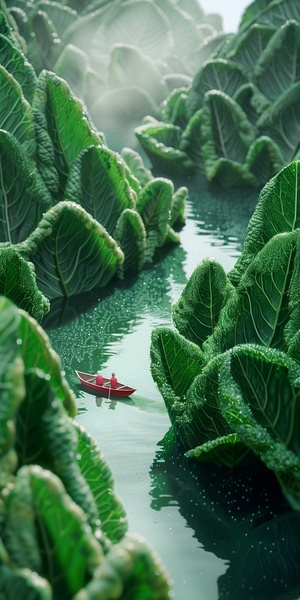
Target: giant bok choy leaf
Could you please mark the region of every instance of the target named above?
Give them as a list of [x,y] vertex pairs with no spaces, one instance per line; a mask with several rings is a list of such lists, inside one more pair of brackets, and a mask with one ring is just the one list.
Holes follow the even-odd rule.
[[246,115],[240,106],[225,93],[218,91],[210,91],[206,93],[201,113],[200,132],[202,143],[202,152],[204,164],[208,180],[218,179],[226,188],[246,180],[250,183],[255,183],[252,175],[244,164],[249,146],[254,142],[255,136],[254,128],[248,120]]
[[260,194],[256,208],[249,222],[243,248],[243,251],[229,275],[230,279],[236,286],[246,269],[267,242],[276,234],[293,231],[300,227],[300,163],[295,161],[281,171],[266,184]]
[[214,260],[206,259],[194,271],[179,299],[173,308],[173,320],[177,329],[182,336],[198,345],[201,348],[208,337],[213,333],[218,321],[220,313],[233,290],[233,287],[228,280],[225,272],[220,264]]
[[185,151],[181,150],[179,145],[180,141],[181,131],[178,126],[168,123],[151,122],[150,124],[141,125],[135,129],[135,134],[149,157],[154,168],[159,167],[171,172],[179,174],[187,172],[191,172],[195,169],[193,162]]
[[34,126],[32,109],[28,102],[25,98],[20,84],[16,80],[1,64],[0,66],[0,76],[1,96],[3,100],[0,105],[0,125],[1,129],[8,131],[18,140],[28,157],[33,158],[36,148],[35,130]]
[[65,198],[76,202],[82,206],[90,215],[104,226],[109,234],[113,236],[118,219],[123,210],[130,208],[135,208],[136,202],[136,194],[127,181],[127,175],[124,162],[118,154],[110,150],[104,146],[92,146],[82,151],[73,162],[70,172],[65,191]]
[[275,472],[284,495],[293,508],[300,510],[300,451],[298,442],[299,434],[300,338],[299,334],[300,314],[300,230],[297,226],[298,212],[298,161],[283,170],[266,185],[249,226],[241,258],[237,262],[238,268],[227,275],[215,261],[207,259],[196,268],[173,310],[173,319],[178,332],[165,327],[158,328],[152,332],[151,355],[151,369],[153,377],[164,399],[171,421],[173,430],[187,456],[196,460],[208,460],[221,465],[232,466],[261,458],[267,466]]
[[296,510],[300,510],[300,447],[299,443],[300,411],[300,367],[283,353],[260,348],[239,346],[226,356],[220,374],[220,382],[219,395],[221,411],[225,418],[241,440],[255,452],[276,475],[284,495],[292,507]]
[[33,265],[24,259],[13,247],[5,246],[0,247],[0,294],[8,298],[38,321],[41,322],[44,316],[50,309],[50,305],[49,301],[40,291],[37,286]]
[[25,152],[14,136],[8,131],[0,130],[0,241],[15,244],[19,243],[25,240],[30,233],[36,228],[44,212],[51,208],[51,197],[38,172],[29,161]]
[[151,262],[156,248],[162,246],[166,240],[170,229],[170,214],[173,201],[174,189],[172,181],[156,178],[147,184],[141,191],[137,200],[137,210],[143,221],[146,232],[146,246],[145,261]]
[[73,600],[106,594],[120,600],[126,596],[138,599],[141,592],[161,600],[170,600],[169,578],[159,558],[145,540],[135,534],[125,535],[127,526],[123,505],[115,494],[113,476],[95,440],[71,418],[75,413],[74,397],[61,371],[60,360],[49,344],[49,339],[38,323],[6,298],[0,297],[0,387],[2,391],[0,414],[0,489],[2,510],[0,521],[0,585],[7,598],[12,597],[17,589],[33,600]]
[[127,271],[139,271],[145,263],[146,242],[146,230],[142,219],[138,212],[132,209],[125,209],[120,216],[116,226],[115,235],[116,240],[124,253],[124,262],[118,269],[123,273]]
[[15,79],[20,85],[25,98],[30,104],[33,99],[35,90],[36,80],[37,80],[33,66],[28,61],[25,56],[7,36],[2,33],[0,35],[0,63]]
[[[81,151],[89,146],[102,144],[102,138],[91,124],[88,116],[85,112],[82,104],[71,92],[66,82],[51,72],[43,71],[39,76],[35,92],[34,107],[38,145],[37,150],[37,156],[38,166],[47,185],[47,173],[44,168],[45,156],[50,163],[53,155],[54,164],[58,174],[59,186],[56,196],[53,200],[62,199],[64,193],[66,182],[72,163]],[[46,152],[51,155],[48,159]]]
[[24,253],[34,264],[38,286],[48,298],[73,295],[96,287],[105,286],[116,272],[118,267],[124,260],[123,252],[118,247],[115,241],[98,222],[76,203],[66,201],[59,203],[45,214],[38,227],[24,243],[22,249]]

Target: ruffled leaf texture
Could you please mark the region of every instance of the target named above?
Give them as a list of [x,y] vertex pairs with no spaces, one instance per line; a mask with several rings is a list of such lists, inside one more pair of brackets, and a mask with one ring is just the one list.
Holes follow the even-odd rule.
[[22,89],[20,85],[11,73],[6,70],[4,66],[0,65],[0,96],[2,100],[0,104],[0,128],[10,132],[18,140],[28,157],[33,158],[36,150],[36,143],[32,109],[29,103],[24,97]]
[[[168,111],[164,102],[156,130],[150,130],[151,123],[136,129],[136,134],[156,169],[171,173],[179,158],[175,153],[179,151],[186,153],[180,169],[185,172],[204,168],[208,181],[215,180],[226,188],[242,185],[259,186],[265,183],[285,166],[299,157],[299,58],[300,38],[299,11],[293,0],[284,0],[273,3],[253,3],[238,32],[217,49],[193,76],[192,81],[177,104],[173,103],[173,112]],[[169,136],[169,143],[160,146],[162,134],[171,126],[176,128],[176,137]],[[196,114],[200,122],[196,124]],[[193,162],[189,166],[188,157]],[[246,136],[246,122],[248,131]]]
[[37,78],[33,67],[29,62],[23,52],[18,48],[14,42],[1,32],[0,35],[0,63],[14,78],[18,82],[22,89],[23,95],[30,104],[33,100]]
[[0,294],[7,297],[18,306],[39,322],[41,322],[45,314],[49,312],[50,308],[49,300],[45,297],[37,287],[34,269],[32,264],[27,261],[12,247],[4,246],[0,247]]
[[229,275],[230,279],[236,286],[241,278],[247,267],[268,241],[274,236],[281,233],[294,231],[299,228],[300,220],[300,192],[299,173],[300,163],[295,161],[283,169],[266,184],[260,193],[257,205],[249,222],[243,247],[243,251]]
[[42,216],[51,206],[51,197],[37,171],[28,159],[26,154],[21,145],[14,136],[8,131],[0,130],[0,235],[1,242],[8,242],[13,244],[17,244],[24,241],[28,236],[37,226]]
[[112,473],[96,442],[70,415],[75,416],[75,400],[61,371],[60,360],[49,344],[49,339],[36,321],[6,298],[0,297],[0,319],[0,387],[2,400],[0,410],[0,486],[2,501],[0,525],[1,536],[0,551],[1,560],[0,573],[1,591],[11,598],[17,589],[33,600],[50,600],[54,597],[75,598],[82,599],[94,594],[108,593],[110,597],[121,598],[125,595],[138,598],[140,593],[166,600],[171,597],[169,576],[159,558],[142,537],[126,534],[127,523],[123,506],[115,494]]
[[155,251],[157,247],[161,247],[166,241],[170,227],[170,215],[173,202],[174,188],[172,181],[162,178],[154,178],[142,188],[138,196],[136,208],[143,222],[146,234],[145,262],[152,262]]
[[196,268],[173,309],[173,319],[177,332],[169,328],[157,328],[152,332],[151,347],[151,370],[153,378],[164,399],[172,424],[172,429],[187,457],[193,460],[207,460],[223,466],[235,466],[262,459],[268,468],[274,471],[286,499],[293,509],[300,510],[298,425],[300,370],[300,337],[299,333],[300,311],[299,291],[300,281],[300,230],[297,225],[298,212],[298,161],[284,169],[265,186],[248,229],[241,258],[237,262],[238,267],[226,276],[220,265],[207,259]]
[[187,94],[186,107],[187,117],[191,118],[196,111],[203,106],[205,94],[212,90],[217,90],[231,97],[235,94],[238,89],[248,81],[240,67],[223,59],[212,59],[206,63],[200,71],[194,76],[192,84]]
[[130,209],[125,209],[122,213],[117,223],[115,234],[115,239],[122,250],[124,254],[124,261],[119,268],[119,272],[123,274],[129,271],[135,272],[141,270],[144,265],[146,258],[146,247],[147,243],[146,238],[146,230],[142,218],[136,210]]
[[212,337],[208,340],[206,349],[215,352],[223,352],[239,344],[253,343],[275,348],[288,352],[288,346],[286,336],[286,328],[295,310],[298,312],[296,291],[299,285],[299,258],[300,242],[299,229],[294,232],[279,234],[270,240],[253,260],[247,269],[236,289],[236,294],[232,296],[220,315],[219,321]]
[[[38,573],[45,572],[46,577],[54,589],[62,586],[65,591],[66,597],[71,597],[75,594],[84,586],[86,579],[91,578],[93,571],[104,559],[103,550],[87,526],[86,517],[84,513],[76,504],[71,502],[59,478],[49,471],[37,465],[30,465],[19,469],[13,488],[6,503],[7,515],[3,536],[4,542],[16,568],[27,568]],[[42,551],[47,549],[47,563],[43,567],[42,560]]]
[[187,340],[176,331],[162,326],[157,328],[152,332],[150,353],[151,357],[151,373],[163,397],[172,422],[175,415],[176,417],[176,407],[181,412],[181,407],[176,404],[184,403],[187,392],[195,378],[199,373],[205,362],[204,354],[197,345]]
[[[36,371],[38,378],[42,373],[48,382],[48,386],[64,406],[70,416],[75,416],[76,412],[75,397],[61,372],[61,363],[58,356],[51,347],[49,339],[40,325],[22,309],[18,309],[10,300],[2,296],[0,300],[1,328],[1,348],[2,352],[1,379],[4,390],[5,384],[10,393],[2,400],[3,417],[5,421],[10,413],[5,410],[15,409],[24,395],[24,377]],[[16,403],[11,401],[13,397],[17,398]]]
[[[3,533],[5,545],[15,564],[14,574],[18,578],[19,570],[27,572],[31,569],[31,578],[37,587],[44,584],[43,595],[32,598],[49,599],[47,582],[43,582],[38,572],[43,572],[45,578],[51,585],[51,590],[54,595],[63,593],[65,598],[79,600],[106,595],[120,599],[126,595],[137,600],[143,594],[163,600],[170,600],[170,582],[169,577],[160,559],[152,548],[141,536],[134,534],[123,537],[118,544],[110,545],[104,551],[100,543],[88,526],[84,512],[71,500],[58,477],[36,465],[19,468],[14,485],[6,501],[6,512],[7,516]],[[42,562],[42,557],[46,554],[47,560]],[[99,529],[98,537],[102,536]]]
[[91,146],[87,149],[82,151],[73,162],[68,179],[65,191],[65,198],[79,204],[113,236],[117,222],[122,212],[126,209],[130,209],[135,208],[136,202],[136,193],[131,187],[127,179],[127,173],[121,157],[116,153],[103,146]]
[[153,168],[159,168],[167,172],[181,174],[194,171],[194,166],[193,162],[186,152],[180,149],[181,129],[176,125],[168,123],[157,122],[151,123],[147,123],[136,128],[134,133],[150,159]]
[[[13,245],[22,258],[33,264],[36,276],[36,284],[32,290],[31,299],[36,298],[36,289],[49,300],[63,295],[67,296],[105,285],[116,275],[123,278],[125,271],[141,270],[145,262],[151,261],[157,247],[165,243],[180,241],[177,235],[172,229],[173,224],[182,225],[184,221],[185,192],[183,188],[172,196],[171,204],[165,193],[166,181],[162,181],[162,190],[136,152],[134,162],[139,165],[137,177],[121,156],[107,147],[102,136],[94,127],[80,100],[76,98],[65,81],[52,72],[43,70],[38,78],[16,42],[16,46],[7,24],[4,20],[6,27],[3,34],[3,60],[10,72],[2,66],[4,105],[8,98],[14,109],[0,114],[0,145],[1,149],[0,172],[0,242]],[[26,306],[31,315],[41,320],[34,305],[30,306],[27,287],[22,294],[11,296],[11,289],[8,295],[22,307]],[[166,199],[166,210],[160,203],[153,204],[159,196]],[[26,100],[21,87],[23,82],[32,105]],[[142,206],[143,218],[136,208],[138,198]],[[171,214],[165,229],[162,219],[167,219],[168,210]],[[122,252],[117,242],[127,251],[126,262]],[[63,242],[64,228],[68,239]],[[149,212],[153,209],[153,218],[149,219]],[[157,235],[153,232],[156,224],[158,228]],[[4,267],[3,278],[7,275]],[[46,308],[43,300],[42,311]],[[72,232],[73,222],[76,231]],[[20,83],[14,78],[15,73]]]
[[232,287],[223,268],[218,262],[213,259],[205,259],[193,272],[182,293],[179,300],[174,305],[172,311],[173,320],[177,330],[182,336],[196,344],[201,348],[206,339],[212,334],[218,322],[220,313],[228,298]]
[[243,442],[256,453],[275,474],[279,482],[283,494],[293,509],[300,510],[300,449],[299,445],[300,379],[299,365],[282,353],[277,351],[259,347],[241,346],[236,348],[227,356],[220,374],[220,403],[222,413]]
[[85,111],[82,104],[72,93],[66,81],[49,71],[44,71],[38,76],[33,106],[36,127],[37,149],[37,165],[43,178],[51,193],[54,201],[63,198],[66,184],[72,163],[77,157],[81,151],[92,145],[102,145],[103,141],[101,136],[94,128],[88,115]]
[[38,227],[27,239],[22,250],[34,264],[38,287],[48,298],[78,294],[96,287],[105,286],[115,274],[119,265],[123,262],[124,256],[114,239],[107,233],[105,229],[82,208],[74,202],[65,201],[57,204],[45,214]]

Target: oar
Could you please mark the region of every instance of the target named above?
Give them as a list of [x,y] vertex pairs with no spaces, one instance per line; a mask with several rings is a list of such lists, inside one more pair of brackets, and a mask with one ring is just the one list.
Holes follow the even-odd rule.
[[108,399],[106,400],[107,404],[110,400],[111,386],[109,386]]

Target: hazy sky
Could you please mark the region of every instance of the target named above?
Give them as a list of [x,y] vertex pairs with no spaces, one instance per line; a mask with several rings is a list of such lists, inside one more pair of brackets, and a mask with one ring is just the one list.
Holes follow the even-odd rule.
[[236,32],[240,22],[242,13],[243,13],[244,9],[253,2],[250,0],[230,0],[226,2],[226,0],[198,0],[200,5],[205,13],[220,13],[223,17],[223,23],[224,31],[229,32]]

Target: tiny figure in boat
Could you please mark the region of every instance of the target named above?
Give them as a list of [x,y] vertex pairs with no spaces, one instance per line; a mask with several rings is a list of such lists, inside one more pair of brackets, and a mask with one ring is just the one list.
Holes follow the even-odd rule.
[[99,372],[98,370],[96,377],[96,384],[99,385],[103,385],[103,377],[100,370]]
[[117,385],[117,378],[114,372],[113,371],[112,376],[110,380],[110,386],[111,388],[115,388]]

